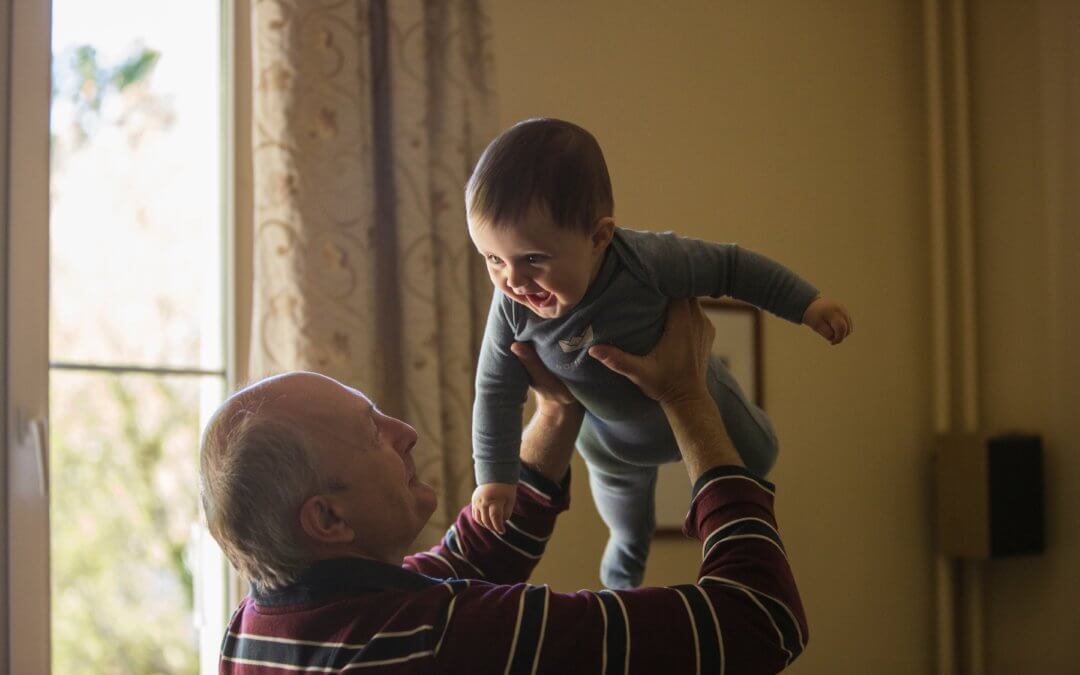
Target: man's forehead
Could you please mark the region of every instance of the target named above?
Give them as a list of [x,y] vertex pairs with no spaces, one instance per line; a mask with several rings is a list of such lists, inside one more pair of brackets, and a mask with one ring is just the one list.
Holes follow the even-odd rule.
[[342,413],[347,407],[352,413],[370,411],[375,407],[368,397],[358,390],[321,374],[308,372],[294,372],[267,378],[236,394],[240,396],[255,396],[262,399],[265,405],[284,411],[300,414],[307,412],[329,412]]
[[377,407],[363,392],[328,377],[313,373],[299,373],[274,383],[273,389],[277,394],[274,405],[285,414],[294,417],[318,437],[324,439],[330,448],[372,437],[375,431],[373,414]]

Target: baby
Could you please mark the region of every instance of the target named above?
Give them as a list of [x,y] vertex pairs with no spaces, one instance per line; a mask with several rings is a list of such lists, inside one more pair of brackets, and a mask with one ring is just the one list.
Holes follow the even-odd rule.
[[[654,494],[658,464],[680,460],[679,451],[661,409],[631,382],[598,362],[596,345],[613,345],[631,354],[647,354],[660,338],[669,300],[703,296],[733,296],[796,323],[805,323],[835,345],[851,333],[854,324],[844,308],[821,297],[814,287],[777,262],[737,246],[615,227],[610,179],[600,147],[590,133],[571,123],[552,119],[530,119],[497,136],[480,158],[465,190],[469,233],[486,264],[494,289],[478,366],[473,419],[474,458],[477,483],[471,506],[481,524],[511,540],[528,535],[505,528],[515,502],[523,408],[529,386],[528,375],[509,348],[515,342],[530,342],[541,360],[561,380],[587,411],[576,444],[587,464],[593,497],[610,534],[601,565],[601,582],[612,589],[639,587],[655,525]],[[761,410],[748,400],[725,366],[714,357],[708,371],[709,387],[733,443],[749,470],[763,477],[774,463],[779,448],[770,422]]]

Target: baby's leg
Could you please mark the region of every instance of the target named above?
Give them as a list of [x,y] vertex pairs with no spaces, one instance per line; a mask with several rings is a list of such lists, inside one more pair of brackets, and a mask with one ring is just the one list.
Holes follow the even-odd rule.
[[728,369],[716,358],[710,362],[708,383],[711,394],[719,409],[728,434],[748,470],[761,477],[765,477],[774,464],[778,453],[778,442],[770,420],[761,409],[748,399]]
[[578,447],[589,467],[589,480],[595,504],[610,533],[601,563],[600,576],[604,586],[614,589],[626,589],[638,587],[642,583],[646,561],[655,527],[655,511],[654,494],[657,472],[656,466],[640,467],[626,464],[612,457],[591,431],[591,426],[586,420],[578,440]]
[[641,586],[649,550],[655,527],[655,512],[654,495],[657,467],[635,467],[625,473],[612,474],[590,467],[589,475],[590,485],[597,508],[610,533],[601,562],[600,577],[604,586],[613,589],[629,589]]

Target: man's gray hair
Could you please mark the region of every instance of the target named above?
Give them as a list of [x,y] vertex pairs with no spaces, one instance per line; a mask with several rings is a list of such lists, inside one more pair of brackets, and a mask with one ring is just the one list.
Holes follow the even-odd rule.
[[234,567],[261,591],[279,588],[292,582],[311,561],[300,527],[299,510],[305,499],[330,490],[316,465],[314,439],[296,421],[276,410],[271,413],[263,409],[265,400],[252,392],[226,405],[209,423],[203,437],[201,452],[201,497],[209,529]]

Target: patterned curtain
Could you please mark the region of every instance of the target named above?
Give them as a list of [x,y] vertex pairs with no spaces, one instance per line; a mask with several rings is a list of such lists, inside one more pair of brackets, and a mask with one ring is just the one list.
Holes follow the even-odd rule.
[[297,368],[325,373],[365,392],[384,410],[413,424],[421,435],[415,453],[420,476],[439,492],[441,507],[417,543],[429,544],[439,537],[472,491],[470,421],[474,364],[491,290],[467,235],[462,193],[469,171],[495,130],[488,20],[481,0],[258,0],[253,4],[255,245],[251,375],[258,377]]

